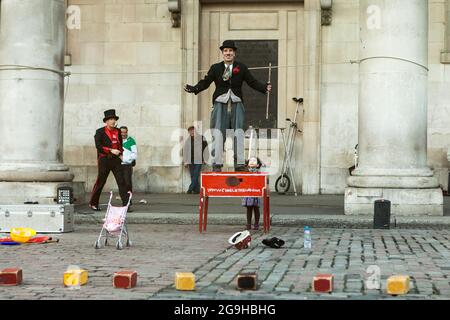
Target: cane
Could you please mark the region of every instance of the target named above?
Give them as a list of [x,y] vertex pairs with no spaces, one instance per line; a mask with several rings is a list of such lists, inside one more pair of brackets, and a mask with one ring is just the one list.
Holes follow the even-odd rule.
[[249,148],[248,160],[250,160],[252,151],[253,135],[253,127],[251,126],[249,127],[250,131],[250,135]]
[[[267,91],[267,95],[266,112],[266,120],[270,119],[269,118],[269,111],[270,95],[270,91]],[[272,65],[273,64],[269,63],[269,68],[268,83],[266,84],[270,85],[271,83],[271,73]]]

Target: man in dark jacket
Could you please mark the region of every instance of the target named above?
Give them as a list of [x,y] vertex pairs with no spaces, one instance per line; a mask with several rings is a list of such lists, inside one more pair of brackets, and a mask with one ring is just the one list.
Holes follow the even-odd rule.
[[236,171],[245,171],[244,140],[244,136],[243,129],[245,117],[245,109],[243,103],[242,85],[244,81],[252,88],[264,94],[272,89],[271,85],[262,83],[255,79],[245,64],[234,60],[237,50],[234,41],[226,40],[220,48],[222,52],[224,61],[213,65],[211,67],[204,79],[194,86],[188,85],[185,86],[185,92],[197,94],[205,90],[214,82],[216,87],[212,100],[213,104],[213,109],[210,126],[213,131],[213,141],[212,154],[214,158],[213,163],[213,171],[221,171],[223,164],[223,152],[227,129],[233,129],[235,138],[234,141],[234,163]]
[[122,158],[123,151],[121,134],[120,130],[116,128],[116,123],[119,118],[115,113],[115,109],[104,111],[104,120],[105,126],[97,130],[95,134],[95,142],[98,158],[98,175],[96,183],[94,185],[91,198],[89,205],[92,210],[96,211],[100,211],[99,206],[99,199],[103,188],[107,180],[110,171],[112,171],[118,185],[120,195],[124,206],[127,205],[129,196],[125,181],[123,176],[122,165]]
[[198,134],[194,126],[188,127],[189,136],[186,140],[184,145],[183,152],[183,158],[185,167],[189,168],[191,179],[191,183],[188,189],[187,194],[200,194],[200,175],[203,163],[205,165],[209,157],[208,144],[204,136]]

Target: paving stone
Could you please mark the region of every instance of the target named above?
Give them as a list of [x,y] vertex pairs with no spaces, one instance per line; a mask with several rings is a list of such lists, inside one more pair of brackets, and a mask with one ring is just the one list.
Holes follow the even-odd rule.
[[[113,246],[100,250],[93,250],[92,243],[98,235],[98,230],[88,226],[78,227],[75,233],[61,235],[58,245],[34,247],[20,247],[13,251],[0,247],[0,257],[11,264],[24,266],[24,284],[15,291],[0,287],[0,299],[53,299],[57,298],[66,299],[193,299],[296,299],[300,300],[335,299],[397,300],[402,299],[439,299],[450,296],[449,230],[363,230],[315,229],[313,234],[314,248],[310,252],[301,248],[303,229],[297,228],[273,227],[272,232],[287,241],[287,247],[282,250],[274,250],[258,244],[246,250],[227,249],[226,239],[235,229],[231,226],[214,226],[214,231],[200,237],[193,226],[131,225],[130,232],[139,245],[119,252]],[[60,276],[70,264],[79,265],[89,270],[89,284],[76,292],[62,288]],[[111,277],[115,270],[135,268],[139,275],[139,286],[134,290],[124,290],[120,292],[112,290]],[[411,275],[411,289],[409,294],[402,298],[394,298],[385,294],[385,279],[394,274]],[[335,292],[330,295],[316,295],[311,293],[311,279],[318,273],[333,273],[335,278],[334,285]],[[173,276],[175,272],[195,272],[197,279],[196,292],[188,293],[177,292],[173,287]],[[235,289],[234,279],[238,273],[253,271],[258,274],[259,290],[252,292],[240,292]],[[381,271],[381,290],[367,290],[365,281],[370,277],[366,269],[371,265],[377,265]],[[42,275],[39,270],[48,270],[50,276]],[[155,240],[149,244],[148,238]]]

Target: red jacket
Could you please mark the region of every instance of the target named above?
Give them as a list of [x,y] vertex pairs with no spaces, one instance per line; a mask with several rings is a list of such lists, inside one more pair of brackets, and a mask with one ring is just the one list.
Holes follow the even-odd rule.
[[94,137],[97,151],[98,158],[105,157],[120,157],[110,153],[110,150],[113,149],[113,141],[115,142],[114,144],[121,154],[123,153],[122,139],[120,130],[116,128],[112,131],[113,135],[117,140],[112,140],[106,132],[106,127],[102,127],[97,130]]

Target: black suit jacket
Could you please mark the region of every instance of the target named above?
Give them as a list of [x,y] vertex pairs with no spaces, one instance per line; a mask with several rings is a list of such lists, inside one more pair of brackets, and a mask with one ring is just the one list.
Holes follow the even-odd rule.
[[225,63],[222,62],[212,65],[204,79],[202,80],[195,86],[196,90],[195,95],[205,90],[214,82],[216,87],[213,97],[213,105],[216,99],[216,98],[225,93],[230,89],[234,92],[233,93],[244,101],[242,91],[242,86],[244,81],[252,88],[262,93],[267,93],[267,85],[255,79],[245,64],[235,61],[233,64],[233,73],[231,79],[228,81],[224,81],[222,77],[225,70]]
[[[185,164],[201,164],[208,161],[209,157],[209,149],[206,153],[204,150],[208,148],[208,144],[204,136],[200,135],[195,135],[195,137],[189,136],[185,141],[183,149],[183,159]],[[195,152],[200,152],[200,144],[202,149],[201,148],[202,163],[195,163]]]
[[[119,156],[114,155],[104,149],[105,148],[111,149],[112,147],[112,142],[108,136],[105,131],[105,127],[104,127],[97,129],[94,138],[97,151],[98,158],[103,157],[113,158],[116,157],[118,158]],[[121,132],[119,129],[115,128],[116,131],[118,136],[119,150],[122,155],[123,151]]]

